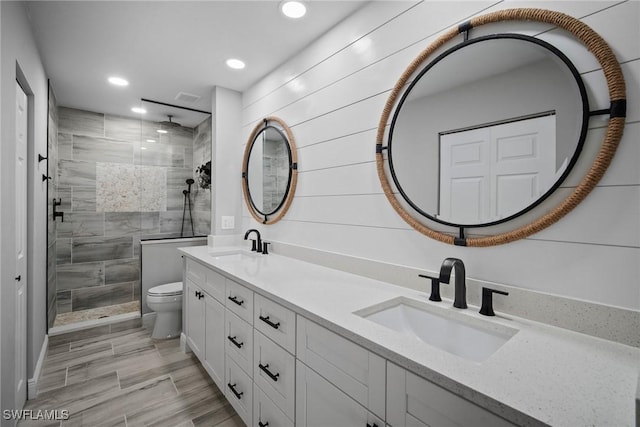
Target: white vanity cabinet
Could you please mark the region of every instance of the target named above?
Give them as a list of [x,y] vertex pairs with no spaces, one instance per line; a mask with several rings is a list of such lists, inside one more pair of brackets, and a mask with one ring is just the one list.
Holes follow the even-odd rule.
[[430,426],[455,427],[471,426],[482,427],[514,427],[514,425],[490,412],[390,362],[387,362],[387,423],[395,427],[409,426],[413,427]]

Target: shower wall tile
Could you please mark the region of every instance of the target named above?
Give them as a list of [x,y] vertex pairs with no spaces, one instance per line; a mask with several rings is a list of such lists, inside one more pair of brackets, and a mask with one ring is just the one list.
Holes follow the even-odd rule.
[[72,187],[58,187],[57,192],[57,198],[61,200],[61,205],[56,208],[62,211],[67,215],[67,211],[68,212],[72,210]]
[[59,185],[64,186],[71,186],[75,185],[82,186],[95,186],[96,178],[96,163],[92,162],[71,160],[60,160],[58,168],[59,174]]
[[204,212],[206,211],[210,211],[211,207],[211,190],[199,189],[197,191],[192,193],[192,202],[194,211],[200,211]]
[[[182,224],[182,210],[178,211],[169,211],[160,213],[160,233],[180,233]],[[190,225],[188,219],[185,222],[185,230],[190,230]]]
[[193,147],[193,141],[194,135],[193,130],[194,129],[180,126],[172,129],[169,133],[164,135],[168,138],[162,140],[174,145],[180,145],[184,147]]
[[56,294],[57,289],[56,272],[57,272],[56,265],[56,243],[54,238],[52,245],[51,243],[48,247],[47,254],[47,303],[50,307],[54,302]]
[[133,246],[131,237],[124,236],[122,237],[101,237],[79,238],[74,238],[72,244],[72,262],[77,263],[132,258],[133,256]]
[[109,115],[105,115],[105,137],[137,143],[141,142],[141,133],[142,131],[141,120]]
[[105,212],[105,236],[117,236],[130,235],[139,232],[141,225],[142,218],[140,212]]
[[142,212],[141,217],[142,218],[141,223],[141,232],[144,234],[160,233],[160,212]]
[[[194,179],[194,171],[189,168],[167,168],[167,188],[170,189],[180,188],[182,190],[187,188],[186,179]],[[195,184],[191,187],[194,189]]]
[[126,142],[104,138],[100,138],[84,136],[74,136],[73,141],[73,156],[74,160],[82,160],[96,162],[125,163],[133,164],[133,144],[130,142]]
[[105,261],[105,283],[106,285],[125,282],[136,282],[140,280],[140,260],[137,258],[133,258],[129,260]]
[[57,299],[57,313],[67,313],[72,311],[71,300],[71,290],[65,291],[58,291],[56,299]]
[[64,107],[59,107],[58,112],[58,126],[59,132],[77,135],[104,136],[105,134],[105,122],[103,114],[70,108]]
[[73,159],[73,134],[62,133],[58,132],[58,159],[71,160]]
[[68,290],[89,287],[100,286],[105,284],[105,269],[104,262],[97,262],[77,263],[59,266],[57,272],[57,281],[59,290]]
[[57,225],[57,236],[65,238],[74,237],[80,237],[105,236],[105,219],[103,213],[89,213],[67,212],[65,215],[65,221],[61,222]]
[[169,211],[183,210],[184,200],[184,194],[182,193],[183,189],[168,189],[167,192],[167,201],[166,210]]
[[133,299],[133,289],[134,283],[120,283],[122,284],[99,286],[100,287],[77,289],[72,291],[71,295],[73,311],[77,311],[131,302]]
[[175,167],[184,167],[185,157],[184,147],[174,144],[167,144],[162,142],[150,143],[148,142],[143,145],[147,148],[141,151],[140,156],[140,164],[148,166]]
[[72,186],[72,196],[71,198],[72,206],[71,208],[73,212],[96,212],[96,189],[95,185],[93,186]]
[[193,156],[193,148],[189,146],[188,146],[184,148],[184,161],[183,166],[186,168],[192,168],[194,167]]
[[56,262],[58,266],[72,263],[71,262],[71,239],[63,238],[56,238]]

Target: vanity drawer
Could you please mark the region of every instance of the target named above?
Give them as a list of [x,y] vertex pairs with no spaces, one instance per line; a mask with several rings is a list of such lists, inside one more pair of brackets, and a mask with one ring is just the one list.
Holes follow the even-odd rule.
[[226,291],[225,306],[231,311],[250,324],[253,324],[253,292],[245,287],[231,280],[226,280]]
[[272,340],[291,353],[295,355],[296,325],[296,318],[294,312],[258,294],[255,294],[254,307],[255,305],[254,327]]
[[225,288],[225,278],[220,274],[192,260],[187,259],[186,276],[190,280],[202,288],[202,289],[220,302],[224,302]]
[[231,357],[226,356],[226,378],[225,395],[238,414],[242,419],[246,425],[251,425],[253,405],[252,402],[253,388],[253,384],[250,377],[233,361]]
[[254,370],[253,375],[254,381],[285,414],[292,419],[294,418],[295,394],[295,358],[262,334],[256,330],[254,336]]
[[298,315],[297,320],[297,358],[321,375],[352,398],[381,418],[385,419],[385,394],[386,372],[385,360],[360,346]]
[[225,346],[226,354],[230,356],[238,365],[242,369],[251,376],[253,369],[253,327],[226,308],[225,325]]
[[206,275],[208,268],[190,259],[187,259],[186,264],[186,272],[187,278],[196,284],[202,286],[206,281]]
[[294,423],[282,412],[257,385],[254,385],[253,406],[254,406],[253,413],[254,421],[252,426],[285,427],[294,427]]
[[226,280],[224,276],[212,270],[208,269],[206,272],[206,281],[204,285],[203,284],[203,289],[220,302],[224,304],[225,290],[225,284]]

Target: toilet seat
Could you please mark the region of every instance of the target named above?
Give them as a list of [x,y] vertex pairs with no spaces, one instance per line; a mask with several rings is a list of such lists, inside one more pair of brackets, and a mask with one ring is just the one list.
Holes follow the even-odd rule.
[[171,283],[160,285],[149,289],[147,293],[148,296],[171,296],[182,295],[183,291],[182,285],[183,286],[182,282],[175,282]]

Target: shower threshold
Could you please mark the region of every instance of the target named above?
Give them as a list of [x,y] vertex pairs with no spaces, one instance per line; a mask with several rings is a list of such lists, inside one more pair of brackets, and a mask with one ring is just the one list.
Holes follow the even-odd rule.
[[53,335],[57,334],[115,322],[140,317],[140,301],[135,301],[126,303],[67,313],[61,313],[56,316],[53,327],[49,331],[49,335]]

